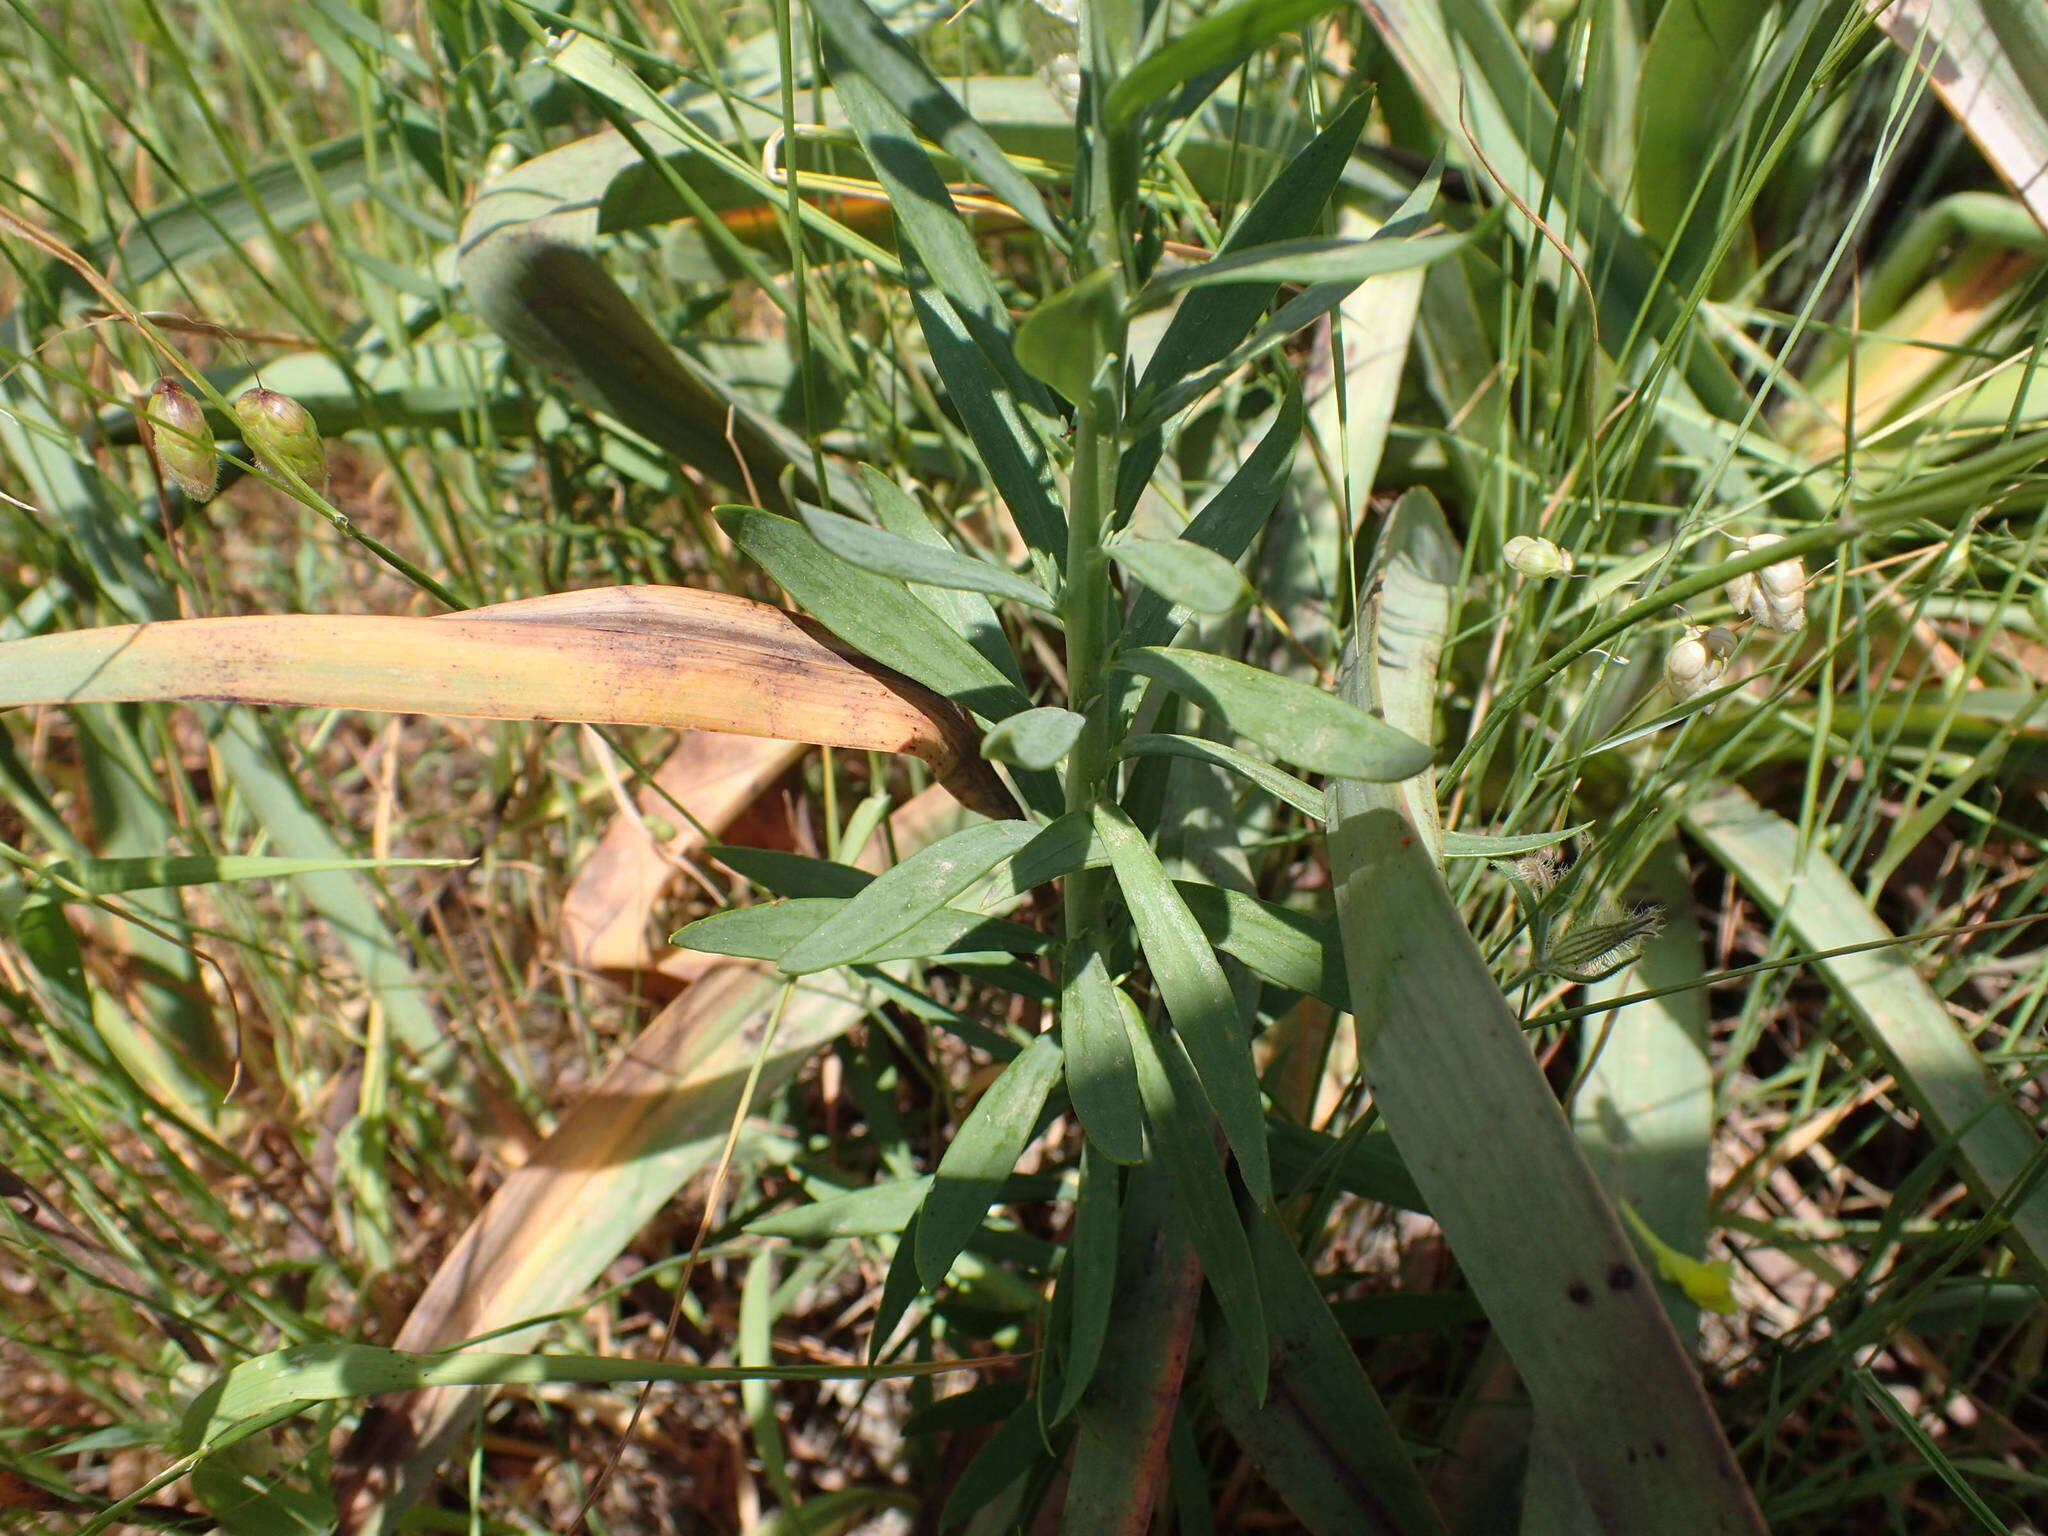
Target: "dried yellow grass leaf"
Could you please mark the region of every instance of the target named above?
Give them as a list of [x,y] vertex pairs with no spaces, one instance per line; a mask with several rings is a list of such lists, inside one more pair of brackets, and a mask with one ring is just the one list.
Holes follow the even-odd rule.
[[725,594],[670,587],[615,587],[526,600],[440,617],[287,615],[166,621],[36,637],[0,646],[0,706],[121,701],[214,701],[402,711],[473,717],[673,726],[912,755],[926,762],[964,803],[997,817],[1015,814],[999,782],[979,758],[973,722],[958,707],[895,673],[843,652],[820,627],[780,609]]

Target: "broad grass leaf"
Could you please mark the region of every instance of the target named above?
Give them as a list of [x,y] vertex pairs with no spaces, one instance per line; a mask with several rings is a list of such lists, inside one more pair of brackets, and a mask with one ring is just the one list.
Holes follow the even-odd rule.
[[1266,1376],[1270,1362],[1246,1360],[1229,1319],[1210,1316],[1219,1361],[1210,1378],[1219,1415],[1306,1530],[1326,1536],[1378,1533],[1382,1536],[1440,1536],[1444,1529],[1401,1434],[1369,1381],[1317,1282],[1278,1223],[1264,1211],[1247,1215],[1247,1227],[1273,1349],[1270,1367],[1273,1389],[1261,1404],[1254,1384]]
[[1104,114],[1111,128],[1122,128],[1187,82],[1215,70],[1232,68],[1280,36],[1301,27],[1338,4],[1340,0],[1238,0],[1181,31],[1162,46],[1138,60],[1109,90],[1104,103]]
[[1242,575],[1229,560],[1191,540],[1127,539],[1106,547],[1105,554],[1146,586],[1193,612],[1208,615],[1228,614],[1244,604],[1251,595]]
[[[1615,1532],[1670,1528],[1673,1508],[1732,1533],[1764,1530],[1703,1389],[1649,1282],[1438,870],[1423,833],[1408,819],[1392,786],[1345,780],[1331,786],[1331,854],[1362,1059],[1377,1103],[1412,1174],[1575,1475]],[[1653,1460],[1660,1476],[1647,1481],[1639,1469]]]
[[915,1244],[916,1272],[927,1289],[936,1289],[969,1239],[978,1231],[1029,1141],[1060,1072],[1061,1054],[1057,1039],[1042,1033],[1011,1063],[973,1106],[941,1160],[930,1191],[919,1212]]
[[[0,646],[0,701],[7,705],[48,702],[214,700],[436,713],[472,717],[672,725],[917,754],[988,813],[1004,814],[1009,798],[979,758],[970,723],[917,688],[848,659],[803,622],[768,605],[692,588],[632,587],[557,594],[437,618],[299,615],[182,620],[34,637]],[[882,587],[881,600],[912,610],[946,651],[930,669],[996,709],[1021,693],[899,585],[833,561],[830,569]],[[755,514],[780,528],[818,568],[829,559],[794,522]],[[883,629],[879,642],[909,657],[926,635],[906,640]],[[807,587],[831,573],[806,566],[795,577]]]
[[[1263,1362],[1268,1356],[1268,1336],[1249,1241],[1223,1166],[1206,1097],[1179,1041],[1171,1033],[1155,1036],[1139,1018],[1129,1018],[1130,1033],[1154,1156],[1167,1173],[1175,1207],[1244,1359]],[[1263,1401],[1263,1386],[1254,1394]]]
[[804,504],[799,508],[805,528],[827,552],[861,569],[903,581],[938,587],[978,592],[1022,603],[1049,615],[1059,610],[1051,596],[1029,579],[950,548],[913,541],[847,517]]
[[915,852],[880,876],[779,958],[778,965],[793,975],[850,964],[901,935],[937,911],[1039,834],[1039,829],[1026,821],[988,822],[970,827]]
[[[1817,961],[1819,971],[1896,1075],[1900,1088],[1925,1117],[1930,1133],[1955,1143],[1965,1180],[1978,1200],[1991,1205],[2027,1191],[2008,1211],[2007,1239],[2028,1276],[2048,1297],[2048,1184],[2033,1176],[2043,1155],[2038,1133],[1999,1085],[1949,1009],[1898,948],[1880,947]],[[1767,909],[1781,917],[1808,948],[1819,951],[1882,943],[1894,937],[1873,913],[1845,872],[1786,818],[1764,808],[1739,787],[1725,786],[1685,814],[1681,825]]]
[[1118,664],[1189,697],[1231,730],[1310,770],[1344,778],[1397,781],[1421,772],[1431,761],[1431,749],[1366,712],[1310,684],[1208,653],[1178,648],[1147,647],[1119,655]]
[[754,508],[730,506],[718,509],[720,518],[737,543],[812,615],[855,649],[993,720],[1031,706],[1019,686],[893,578],[863,570],[828,552],[797,522]]
[[982,753],[987,759],[1039,770],[1050,770],[1067,756],[1085,723],[1084,716],[1057,706],[1044,706],[1010,716],[990,729],[983,739]]
[[1115,1163],[1132,1164],[1143,1160],[1143,1114],[1122,1005],[1102,954],[1092,949],[1071,967],[1061,994],[1060,1027],[1069,1097],[1090,1142]]
[[1198,1073],[1201,1088],[1214,1110],[1256,1203],[1271,1202],[1271,1174],[1259,1084],[1245,1028],[1233,990],[1207,937],[1142,833],[1118,807],[1097,806],[1093,814],[1094,829],[1108,853],[1156,987]]
[[[1051,1416],[1055,1423],[1062,1421],[1074,1410],[1092,1379],[1101,1356],[1115,1294],[1119,1246],[1120,1176],[1117,1166],[1092,1146],[1082,1146],[1079,1185],[1068,1247],[1058,1280],[1057,1300],[1066,1323],[1058,1399]],[[1134,1066],[1130,1089],[1135,1102],[1138,1095]],[[1069,1087],[1073,1083],[1069,1054]]]

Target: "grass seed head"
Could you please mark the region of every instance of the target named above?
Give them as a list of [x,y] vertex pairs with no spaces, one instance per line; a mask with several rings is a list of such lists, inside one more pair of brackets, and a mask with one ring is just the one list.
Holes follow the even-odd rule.
[[143,409],[149,445],[161,469],[195,503],[205,503],[215,494],[219,482],[215,441],[201,406],[177,379],[160,378],[150,387]]
[[1713,688],[1724,674],[1735,644],[1733,632],[1719,625],[1710,627],[1689,626],[1685,634],[1667,652],[1664,665],[1665,682],[1673,694],[1680,702],[1688,701]]
[[248,390],[235,401],[233,410],[248,445],[261,465],[275,473],[288,469],[315,492],[324,494],[327,484],[326,453],[315,420],[303,406],[289,396],[259,387]]
[[[1803,563],[1795,557],[1734,578],[1727,585],[1726,592],[1738,615],[1755,620],[1764,629],[1785,635],[1798,631],[1805,623],[1804,603],[1806,579]],[[1784,541],[1780,535],[1765,533],[1737,541],[1739,552],[1750,553]]]
[[1513,569],[1532,579],[1547,579],[1572,575],[1576,564],[1571,553],[1550,540],[1539,537],[1523,535],[1508,539],[1503,547],[1504,558]]

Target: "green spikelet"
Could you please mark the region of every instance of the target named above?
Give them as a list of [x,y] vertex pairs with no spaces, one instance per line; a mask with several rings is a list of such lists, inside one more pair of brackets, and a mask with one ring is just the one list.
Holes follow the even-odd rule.
[[219,482],[215,442],[201,406],[176,379],[160,378],[151,387],[143,405],[149,445],[162,471],[195,503],[205,503],[215,494]]
[[328,480],[325,450],[316,424],[308,411],[293,398],[264,388],[252,388],[236,399],[233,409],[247,444],[263,467],[276,474],[288,469],[315,492],[324,494]]

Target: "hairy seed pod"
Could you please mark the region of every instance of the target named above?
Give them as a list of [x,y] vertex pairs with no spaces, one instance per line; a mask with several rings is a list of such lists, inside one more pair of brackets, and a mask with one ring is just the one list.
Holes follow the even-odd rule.
[[1070,114],[1077,110],[1081,91],[1081,73],[1079,63],[1079,0],[1035,0],[1019,9],[1023,33],[1040,78],[1053,96]]
[[1572,575],[1575,567],[1573,556],[1554,542],[1540,537],[1522,535],[1508,539],[1503,547],[1503,556],[1512,568],[1531,579],[1545,579]]
[[287,468],[315,492],[324,494],[328,480],[325,448],[311,414],[293,398],[264,388],[251,388],[234,401],[234,412],[247,444],[261,465],[276,475]]
[[215,493],[219,482],[215,441],[201,406],[177,379],[160,378],[152,385],[145,400],[143,412],[147,443],[161,469],[195,503],[206,503]]
[[[1764,629],[1785,635],[1798,631],[1805,623],[1804,607],[1806,579],[1802,561],[1795,557],[1734,578],[1726,585],[1727,596],[1739,615],[1754,620]],[[1763,533],[1737,542],[1739,552],[1750,553],[1784,542],[1781,535]]]
[[1719,625],[1708,628],[1693,626],[1667,652],[1664,665],[1665,680],[1673,695],[1682,702],[1688,701],[1713,688],[1725,672],[1735,645],[1733,632]]

